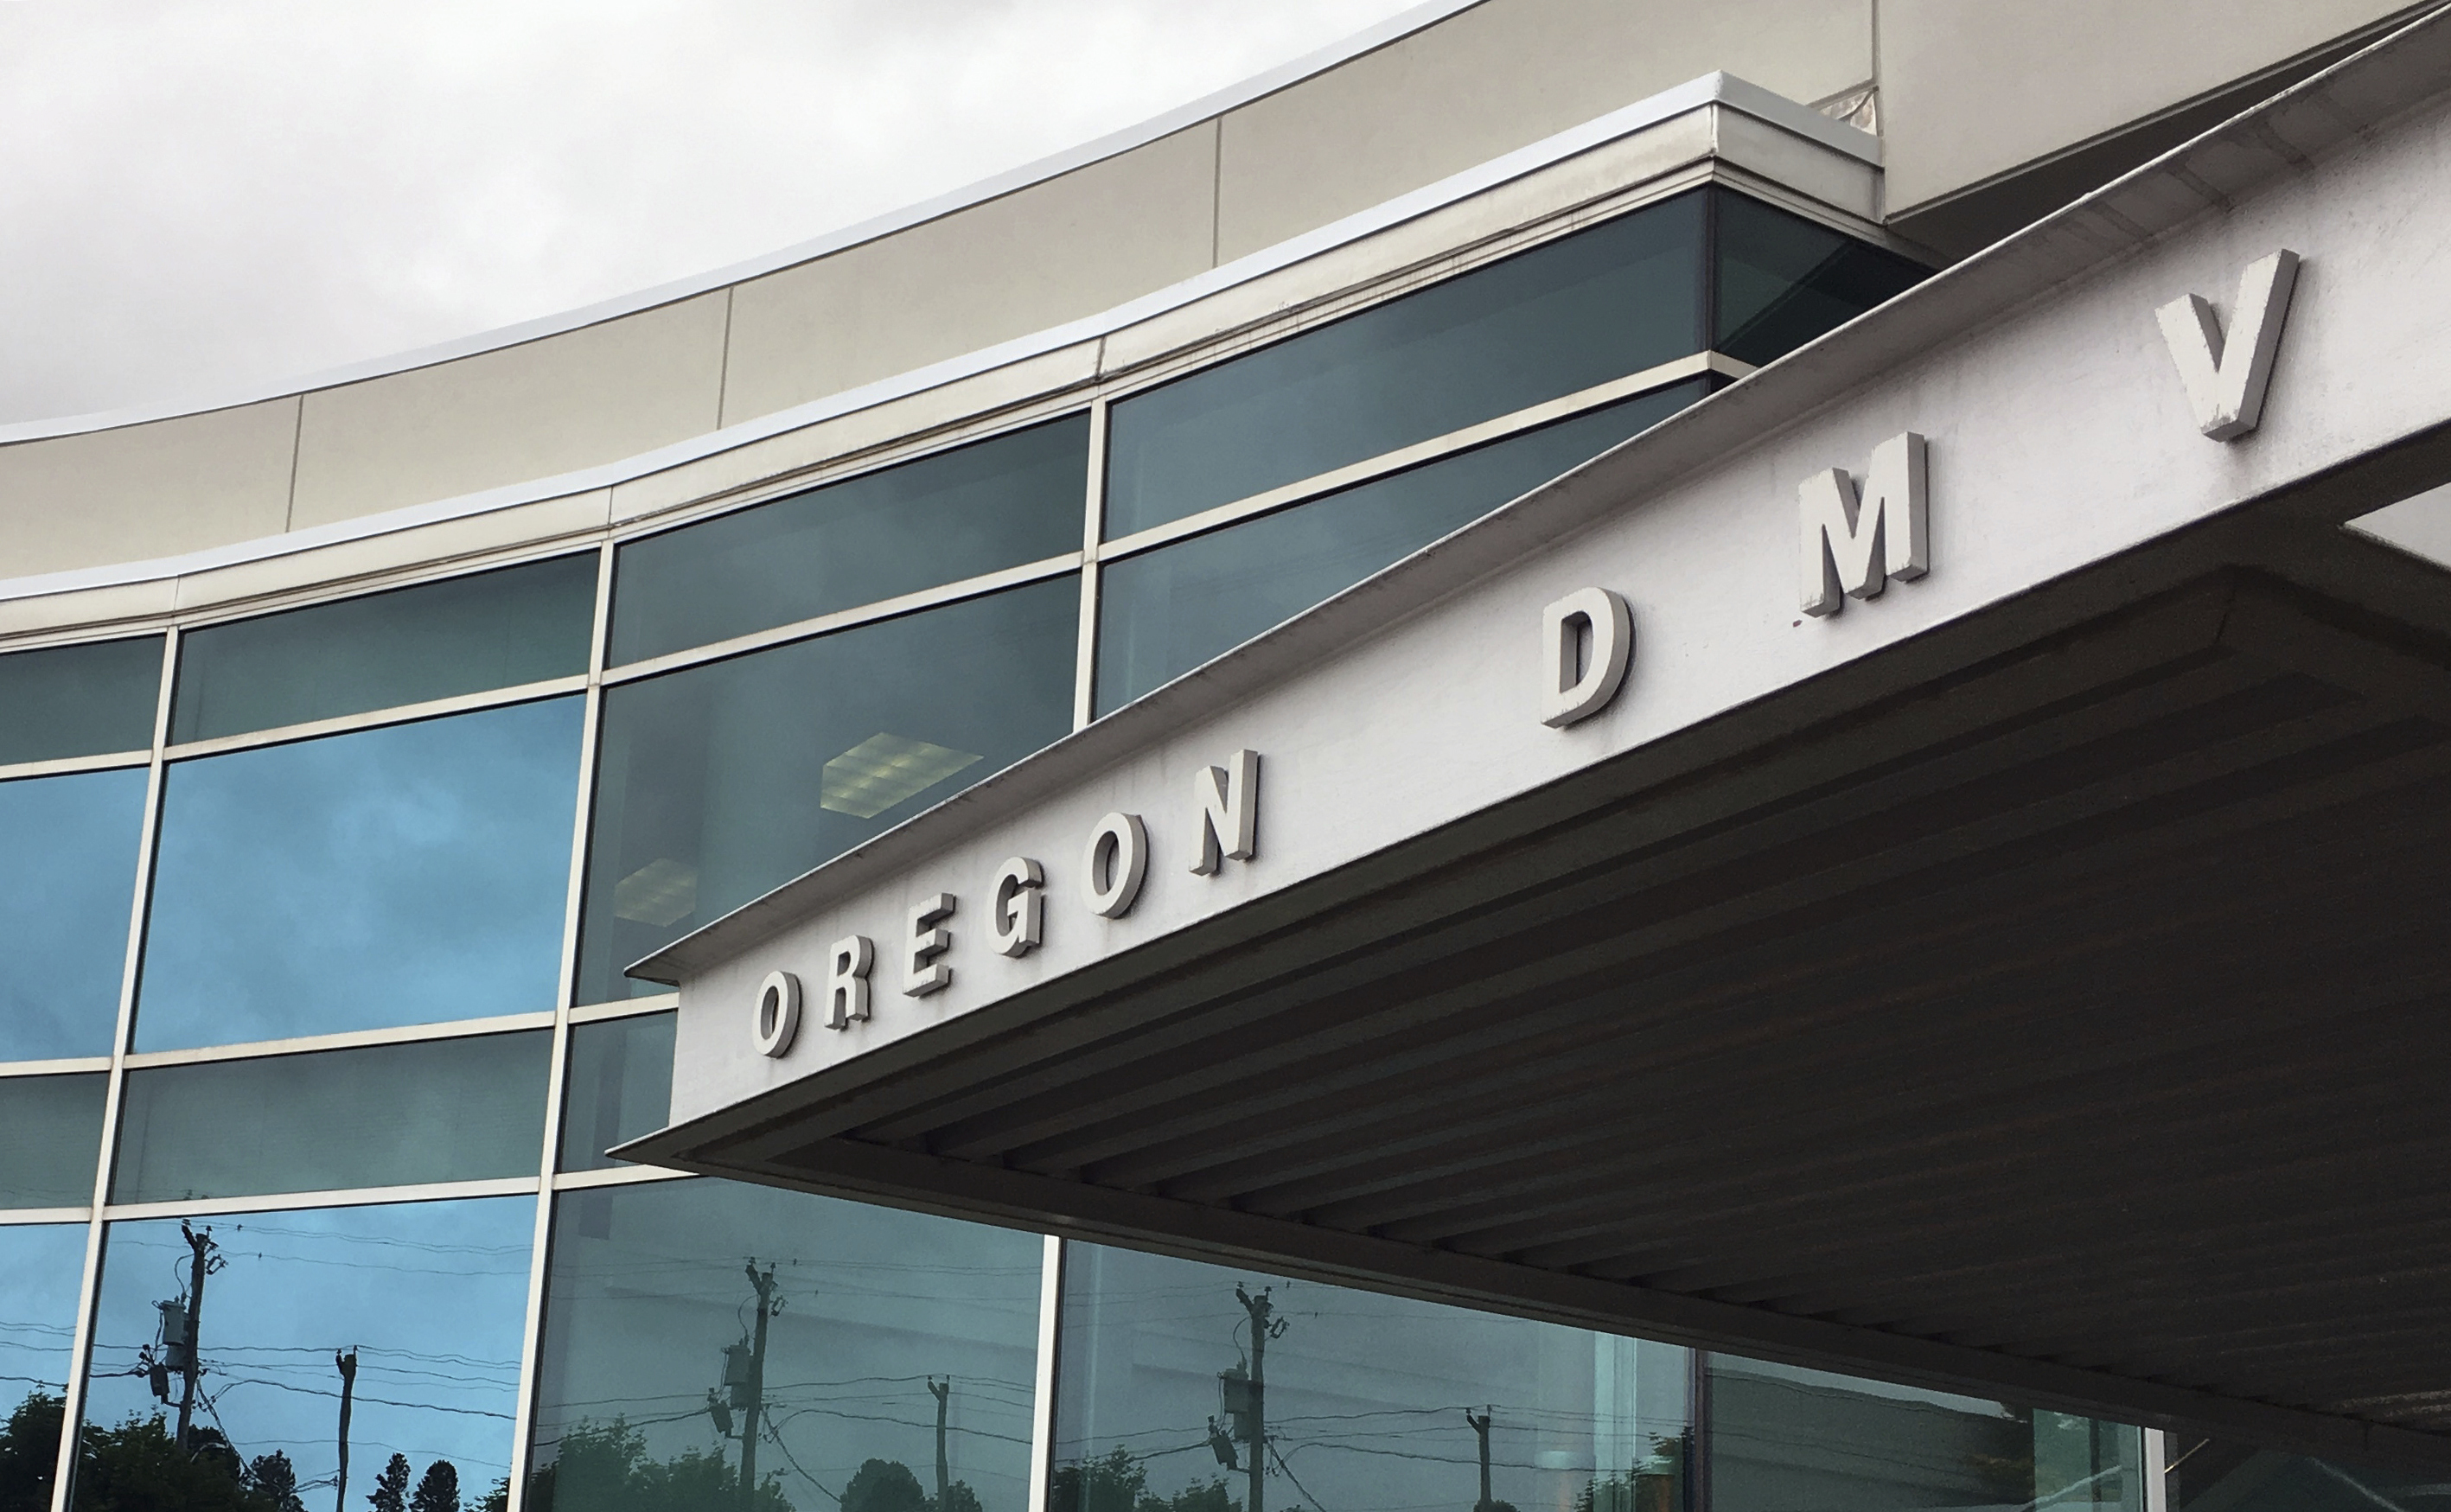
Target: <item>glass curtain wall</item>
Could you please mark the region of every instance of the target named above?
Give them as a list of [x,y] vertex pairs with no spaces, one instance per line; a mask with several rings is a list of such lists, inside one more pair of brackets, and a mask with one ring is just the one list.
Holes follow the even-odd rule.
[[[625,1167],[605,1152],[666,1121],[674,1034],[670,998],[622,973],[640,955],[1208,659],[1621,441],[1911,283],[1918,269],[1812,222],[1710,188],[1655,203],[1170,379],[671,528],[618,532],[583,550],[262,615],[184,617],[177,629],[0,657],[0,1512],[49,1505],[64,1422],[77,1424],[74,1505],[420,1512],[533,1505],[953,1512],[1027,1506],[1044,1277],[1038,1236]],[[1185,1502],[1276,1502],[1399,1505],[1476,1496],[1485,1430],[1493,1504],[1665,1511],[1696,1494],[1689,1362],[1672,1349],[1329,1288],[1085,1249],[1072,1269],[1058,1490],[1086,1508]],[[1236,1441],[1220,1383],[1250,1318],[1235,1286],[1266,1294],[1284,1436]]]

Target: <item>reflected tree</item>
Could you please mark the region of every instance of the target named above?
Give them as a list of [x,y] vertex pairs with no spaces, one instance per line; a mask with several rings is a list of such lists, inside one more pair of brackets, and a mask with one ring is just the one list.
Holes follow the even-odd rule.
[[377,1479],[375,1488],[368,1499],[374,1512],[406,1512],[411,1467],[404,1455],[395,1451]]
[[[693,1448],[666,1461],[650,1456],[642,1432],[618,1417],[607,1423],[581,1422],[562,1434],[555,1462],[532,1472],[525,1505],[532,1512],[694,1512],[741,1506],[738,1475],[725,1455]],[[751,1512],[796,1512],[779,1486],[780,1471],[760,1480],[747,1504]]]
[[429,1465],[419,1482],[409,1502],[409,1512],[461,1512],[457,1468],[448,1461],[439,1460]]
[[305,1512],[295,1468],[284,1452],[277,1451],[257,1457],[248,1463],[245,1476],[245,1483],[271,1512]]
[[1242,1503],[1219,1477],[1191,1485],[1166,1498],[1148,1489],[1147,1468],[1127,1449],[1118,1446],[1103,1457],[1058,1466],[1050,1477],[1049,1512],[1241,1512]]
[[914,1473],[903,1463],[873,1458],[864,1461],[846,1484],[840,1500],[841,1512],[927,1512],[930,1501]]
[[63,1410],[61,1397],[38,1388],[26,1396],[0,1427],[0,1512],[49,1512]]

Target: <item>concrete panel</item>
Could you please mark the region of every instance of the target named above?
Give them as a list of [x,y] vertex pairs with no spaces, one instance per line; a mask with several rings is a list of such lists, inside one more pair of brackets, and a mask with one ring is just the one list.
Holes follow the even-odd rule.
[[1879,68],[1889,212],[1892,215],[2181,104],[2409,9],[2398,0],[2164,0],[2146,6],[2127,0],[1994,0],[1975,7],[1961,0],[1882,0]]
[[716,424],[728,293],[720,290],[553,337],[305,396],[292,527],[330,522],[605,463],[698,434]]
[[167,578],[127,584],[116,584],[21,599],[0,599],[0,637],[32,636],[68,631],[86,631],[126,622],[154,619],[168,616],[175,607],[175,580]]
[[1863,82],[1873,74],[1871,0],[1724,0],[1705,6],[1679,0],[1489,0],[1441,24],[1226,114],[1222,127],[1218,215],[1220,257],[1230,260],[1422,186],[1707,72],[1724,70],[1798,101],[1816,101]]
[[724,419],[729,422],[767,414],[1086,316],[1204,271],[1213,258],[1215,125],[1204,123],[1123,154],[885,238],[741,285],[736,289]]
[[286,397],[264,403],[108,430],[0,446],[0,579],[165,557],[278,533],[286,525],[299,399]]

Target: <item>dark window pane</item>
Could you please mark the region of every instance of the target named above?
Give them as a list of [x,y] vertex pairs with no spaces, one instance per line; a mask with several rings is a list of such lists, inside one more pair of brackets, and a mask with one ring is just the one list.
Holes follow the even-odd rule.
[[[1145,1493],[1178,1512],[1223,1512],[1246,1506],[1253,1449],[1265,1450],[1265,1505],[1371,1512],[1475,1506],[1480,1489],[1480,1440],[1465,1412],[1486,1413],[1490,1499],[1512,1508],[1634,1512],[1681,1512],[1688,1507],[1690,1356],[1683,1349],[1595,1332],[1091,1246],[1069,1249],[1049,1512],[1097,1512],[1146,1505]],[[1261,1359],[1252,1357],[1255,1315],[1273,1330]]]
[[582,554],[200,629],[183,637],[169,738],[184,742],[355,714],[586,672],[597,573],[597,556]]
[[1716,189],[1718,224],[1716,350],[1755,365],[1765,364],[1920,282],[1930,271],[1900,257],[1790,213],[1727,191]]
[[607,690],[578,985],[582,1004],[662,990],[625,980],[623,967],[1062,736],[1069,727],[1077,626],[1078,578],[1069,576]]
[[[536,1199],[519,1197],[113,1223],[108,1230],[73,1505],[101,1512],[278,1508],[289,1493],[315,1508],[365,1509],[388,1469],[413,1503],[419,1485],[455,1482],[460,1506],[473,1508],[509,1475]],[[186,1313],[193,1257],[186,1231],[205,1242],[209,1270],[192,1329],[202,1379],[187,1455],[174,1446],[184,1383],[178,1372],[162,1379],[169,1402],[157,1398],[148,1366],[162,1360],[167,1303]],[[345,1483],[336,1487],[343,1380],[336,1355],[352,1360]]]
[[1709,1435],[1712,1512],[1897,1512],[1908,1508],[2049,1507],[2088,1512],[2142,1512],[2141,1435],[2133,1428],[1970,1397],[1858,1380],[1814,1370],[1713,1356]]
[[2395,1469],[2369,1463],[2341,1463],[2172,1430],[2165,1445],[2169,1512],[2378,1512],[2385,1507],[2422,1508],[2444,1495],[2444,1477],[2438,1467]]
[[558,978],[584,701],[573,697],[180,762],[168,769],[137,1020],[137,1049],[168,1049],[550,1010]]
[[[741,1184],[690,1180],[561,1193],[556,1204],[529,1495],[531,1512],[660,1506],[831,1512],[837,1506],[919,1512],[926,1498],[941,1512],[1026,1512],[1042,1241],[1031,1235]],[[758,1408],[755,1481],[768,1490],[750,1502],[738,1499],[741,1440]],[[760,1325],[751,1268],[769,1282],[769,1318]],[[687,1487],[688,1502],[656,1500],[657,1485]],[[938,1499],[939,1444],[950,1496]],[[710,1386],[721,1389],[720,1411],[710,1409]]]
[[1111,410],[1106,531],[1117,538],[1696,352],[1702,346],[1701,196],[1697,191],[1651,206],[1125,400]]
[[1102,574],[1096,705],[1106,713],[1225,652],[1648,427],[1705,394],[1704,383],[1696,380],[1329,496],[1109,563]]
[[85,1207],[91,1203],[104,1118],[107,1074],[91,1073],[0,1079],[0,1208]]
[[630,542],[619,549],[609,660],[619,665],[795,621],[1080,549],[1088,463],[1088,418],[1073,416]]
[[10,943],[0,957],[0,1061],[108,1054],[114,1033],[141,840],[147,773],[137,768],[0,782],[0,938]]
[[669,1114],[676,1014],[665,1012],[572,1027],[559,1163],[563,1170],[605,1169],[623,1163],[606,1157],[602,1151],[665,1127]]
[[0,655],[0,764],[147,750],[151,747],[162,671],[163,640],[158,636]]
[[538,1169],[548,1073],[549,1033],[538,1031],[137,1070],[129,1071],[111,1198],[119,1204],[535,1175]]
[[87,1234],[85,1225],[0,1226],[0,1478],[12,1505],[33,1509],[49,1506],[60,1425],[62,1398],[71,1365],[74,1329]]

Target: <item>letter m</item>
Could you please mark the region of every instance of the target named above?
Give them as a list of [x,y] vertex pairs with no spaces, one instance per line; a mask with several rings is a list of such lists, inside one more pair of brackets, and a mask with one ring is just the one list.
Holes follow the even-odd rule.
[[1925,442],[1919,434],[1909,432],[1886,441],[1873,450],[1860,489],[1843,469],[1831,468],[1806,479],[1799,488],[1802,610],[1815,617],[1834,615],[1843,607],[1842,595],[1866,599],[1880,595],[1889,577],[1911,580],[1926,574],[1930,567]]

